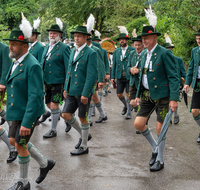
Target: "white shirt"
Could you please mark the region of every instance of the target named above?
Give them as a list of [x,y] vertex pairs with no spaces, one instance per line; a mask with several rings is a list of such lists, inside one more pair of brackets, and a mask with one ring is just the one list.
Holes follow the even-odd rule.
[[60,42],[59,40],[57,43],[56,41],[56,43],[51,45],[50,43],[49,46],[49,47],[48,51],[46,55],[48,55],[54,47],[54,46]]
[[28,54],[30,52],[28,52],[26,53],[18,59],[19,60],[14,59],[14,63],[12,68],[11,73],[12,74],[16,68],[24,59]]
[[86,43],[81,46],[82,47],[76,48],[73,61],[75,60],[78,55],[81,51],[87,44]]
[[[147,55],[145,64],[144,69],[147,69],[150,62],[151,57],[153,52],[157,46],[159,44],[157,44],[149,51],[147,48]],[[147,74],[143,74],[142,82],[143,86],[147,89],[149,89],[148,81],[147,78]],[[150,67],[152,66],[151,64]],[[150,69],[151,71],[151,68]]]
[[127,45],[125,48],[122,48],[121,46],[122,52],[122,57],[124,58],[126,51],[128,47]]
[[28,52],[31,48],[32,47],[38,42],[36,41],[30,45],[28,49]]

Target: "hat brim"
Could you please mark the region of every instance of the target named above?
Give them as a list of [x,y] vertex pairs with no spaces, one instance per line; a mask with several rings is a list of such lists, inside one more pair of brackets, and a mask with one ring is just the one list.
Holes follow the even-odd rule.
[[32,34],[38,34],[38,35],[42,33],[38,32],[32,32]]
[[91,36],[91,35],[92,34],[81,31],[78,30],[70,32],[72,34],[77,33],[81,33],[86,35]]
[[161,36],[161,33],[157,32],[152,32],[154,33],[142,33],[140,36],[140,37],[150,35],[154,35]]
[[196,33],[193,35],[199,35],[200,37],[200,33]]
[[136,41],[142,42],[142,39],[136,38],[134,39],[132,39],[131,43],[135,42]]
[[118,41],[123,38],[126,39],[130,40],[130,38],[126,37],[122,37],[115,39]]
[[101,41],[101,39],[92,38],[93,42],[94,40],[98,41]]
[[16,41],[24,43],[35,43],[31,41],[23,41],[16,39],[6,38],[2,40]]
[[54,31],[58,32],[63,33],[63,31],[54,29],[47,29],[48,33],[50,31]]

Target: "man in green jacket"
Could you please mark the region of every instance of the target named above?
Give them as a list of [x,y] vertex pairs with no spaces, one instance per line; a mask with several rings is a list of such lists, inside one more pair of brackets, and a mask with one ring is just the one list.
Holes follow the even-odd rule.
[[[18,157],[20,172],[19,181],[12,187],[8,190],[19,189],[30,189],[30,184],[28,180],[28,173],[29,163],[31,159],[30,157],[34,158],[40,166],[40,174],[35,183],[41,183],[45,178],[48,172],[54,167],[55,163],[54,161],[46,158],[39,152],[33,144],[29,141],[31,137],[38,119],[44,112],[45,108],[43,99],[44,95],[43,80],[43,75],[41,67],[35,57],[31,55],[28,51],[28,39],[29,37],[26,31],[16,30],[12,30],[9,38],[3,40],[9,40],[10,47],[9,48],[10,52],[9,57],[15,59],[11,66],[6,77],[7,87],[7,120],[12,121],[12,125],[9,129],[10,144],[16,147],[18,153]],[[23,28],[27,28],[29,26],[24,25]]]
[[[196,41],[198,45],[198,47],[193,48],[191,52],[191,58],[188,71],[186,78],[186,81],[184,87],[186,94],[189,90],[189,87],[192,83],[193,93],[191,107],[191,111],[194,119],[198,126],[200,126],[200,112],[199,114],[200,106],[200,84],[200,70],[199,66],[200,60],[200,29],[195,33],[196,39]],[[200,133],[199,136],[197,139],[197,143],[200,143]]]
[[[113,84],[116,78],[117,80],[117,95],[120,100],[124,105],[124,107],[121,114],[124,115],[127,113],[126,118],[127,119],[131,119],[131,107],[129,101],[129,87],[130,73],[127,72],[128,59],[131,51],[135,50],[135,48],[128,46],[128,40],[130,39],[128,35],[125,33],[120,33],[118,38],[117,39],[119,42],[121,47],[116,49],[114,52],[113,59],[112,73],[111,78],[111,80]],[[126,98],[127,98],[126,100],[123,94],[125,88],[126,90]]]
[[[12,59],[10,58],[9,57],[9,47],[4,44],[0,42],[0,116],[2,117],[1,126],[6,120],[6,112],[3,107],[2,105],[6,90],[6,79],[5,79],[9,69],[12,63]],[[14,146],[12,146],[9,142],[8,134],[4,127],[1,127],[0,125],[0,139],[5,142],[8,147],[10,152],[9,154],[9,158],[7,159],[7,163],[10,163],[14,161],[17,157],[17,152]],[[11,122],[9,121],[7,121],[8,125],[11,126]]]
[[[88,29],[84,26],[78,26],[75,31],[70,32],[75,35],[74,36],[76,47],[71,51],[68,68],[66,75],[65,83],[64,88],[64,96],[66,100],[63,110],[63,114],[62,115],[64,119],[68,121],[70,125],[76,129],[79,133],[81,137],[81,140],[75,148],[77,148],[71,152],[72,155],[76,155],[87,154],[89,150],[87,146],[87,141],[91,139],[91,135],[89,135],[89,131],[90,125],[87,118],[91,97],[94,93],[94,86],[96,82],[97,78],[97,53],[92,49],[88,47],[86,43],[88,36],[92,35],[86,30]],[[79,110],[78,115],[81,123],[81,127],[75,116],[71,115],[78,109]]]
[[[140,131],[150,144],[152,148],[152,157],[149,163],[150,167],[151,165],[150,171],[154,172],[163,169],[164,167],[163,155],[166,141],[166,136],[164,136],[158,148],[158,153],[156,150],[156,142],[154,138],[151,133],[150,129],[146,126],[146,122],[153,111],[156,110],[157,117],[156,128],[156,132],[158,137],[159,137],[163,122],[166,115],[170,106],[173,113],[177,107],[177,102],[179,99],[179,92],[180,82],[177,71],[175,58],[171,51],[164,48],[157,44],[157,37],[162,34],[155,31],[157,30],[151,26],[144,26],[141,35],[145,50],[141,53],[141,66],[139,76],[139,83],[135,100],[136,104],[140,105],[138,111],[134,124],[135,128]],[[140,97],[142,102],[139,103]]]
[[47,30],[49,33],[50,44],[47,45],[44,49],[41,61],[41,64],[43,68],[44,74],[44,80],[46,96],[45,97],[45,102],[47,106],[51,111],[51,129],[44,135],[42,136],[45,138],[49,138],[56,137],[57,133],[56,129],[58,120],[61,114],[61,112],[59,108],[59,104],[62,104],[63,98],[63,89],[65,81],[65,78],[68,67],[70,51],[70,47],[60,41],[63,32],[58,24],[56,24],[51,26],[51,28]]

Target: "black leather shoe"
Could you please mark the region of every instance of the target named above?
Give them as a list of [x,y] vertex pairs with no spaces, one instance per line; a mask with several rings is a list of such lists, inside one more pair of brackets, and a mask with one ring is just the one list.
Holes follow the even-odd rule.
[[108,93],[111,93],[111,90],[108,90]]
[[64,121],[66,125],[66,127],[65,132],[68,133],[71,129],[71,125],[66,121]]
[[73,155],[77,155],[88,154],[89,150],[88,148],[84,150],[84,148],[82,147],[78,147],[80,148],[73,150],[75,151],[70,152],[72,156]]
[[152,151],[152,156],[149,162],[149,165],[152,166],[153,166],[156,160],[158,153],[153,153]]
[[137,130],[136,129],[136,134],[141,134],[141,132]]
[[129,112],[126,116],[126,119],[131,119],[131,114]]
[[106,115],[102,118],[103,117],[98,117],[100,118],[96,121],[94,122],[97,123],[101,123],[102,121],[106,121],[107,120],[107,116]]
[[55,166],[56,162],[50,159],[48,159],[48,164],[46,168],[40,168],[40,174],[38,178],[36,179],[36,183],[38,183],[38,184],[42,182],[46,177],[49,171]]
[[172,120],[170,120],[170,124],[172,125]]
[[2,125],[6,122],[5,121],[2,117],[1,120],[0,125]]
[[23,188],[23,183],[20,181],[18,181],[15,185],[8,189],[9,190],[30,190],[30,184],[28,181],[28,184],[24,187]]
[[90,126],[93,126],[92,120],[90,123],[89,121]]
[[121,113],[123,115],[125,115],[127,112],[127,107],[124,107]]
[[199,135],[197,139],[197,143],[200,143],[200,132]]
[[18,152],[17,151],[14,151],[10,152],[10,154],[8,160],[7,158],[7,163],[11,163],[12,162],[17,158]]
[[164,163],[162,164],[161,165],[160,161],[156,161],[152,167],[150,169],[151,172],[154,172],[162,170],[164,167]]
[[43,134],[43,138],[49,138],[56,137],[57,136],[57,132],[51,130],[49,131],[44,135]]
[[[79,142],[78,143],[75,147],[75,149],[78,149],[80,146],[82,142],[82,138],[79,138]],[[88,141],[91,140],[92,137],[90,133],[88,136]]]
[[51,116],[51,113],[48,111],[47,113],[42,115],[42,117],[39,121],[40,123],[44,123],[42,122],[46,121],[47,118]]
[[174,124],[178,124],[179,122],[179,116],[174,116]]

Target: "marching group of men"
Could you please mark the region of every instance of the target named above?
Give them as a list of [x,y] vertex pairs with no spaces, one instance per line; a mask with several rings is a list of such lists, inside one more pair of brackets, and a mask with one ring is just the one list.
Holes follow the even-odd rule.
[[[179,90],[181,85],[187,93],[191,83],[194,90],[191,107],[193,116],[196,122],[200,127],[200,116],[199,112],[200,106],[198,99],[200,91],[200,30],[195,34],[198,46],[192,50],[191,60],[187,76],[182,59],[174,56],[172,52],[173,44],[165,44],[163,48],[157,42],[157,37],[162,34],[158,32],[151,25],[143,27],[142,33],[138,36],[132,39],[133,48],[128,45],[129,36],[125,33],[120,33],[118,40],[121,46],[115,50],[113,57],[113,62],[111,78],[107,54],[101,47],[99,43],[100,39],[96,36],[91,39],[91,31],[88,31],[86,26],[78,26],[75,31],[70,32],[74,35],[75,47],[71,51],[69,46],[61,42],[62,29],[58,24],[54,24],[48,30],[50,43],[44,47],[37,41],[37,37],[40,33],[35,29],[32,30],[32,35],[27,38],[23,30],[12,30],[9,38],[3,40],[9,40],[9,52],[7,46],[0,42],[0,61],[1,65],[0,82],[1,101],[3,100],[6,89],[7,91],[7,99],[6,112],[1,105],[0,116],[9,124],[9,134],[4,128],[0,127],[0,137],[8,146],[10,154],[6,162],[10,163],[18,157],[20,172],[19,181],[13,186],[9,190],[15,189],[26,190],[30,189],[30,184],[28,180],[28,168],[31,157],[37,161],[40,167],[40,174],[35,183],[40,183],[44,180],[48,173],[55,166],[55,161],[47,158],[29,141],[36,125],[43,122],[51,115],[51,129],[42,137],[47,138],[52,138],[57,136],[56,126],[59,119],[61,116],[67,125],[66,132],[73,128],[79,133],[80,138],[71,155],[78,155],[87,154],[89,150],[87,143],[92,137],[89,130],[92,125],[92,118],[94,107],[98,109],[100,116],[96,123],[100,123],[108,119],[105,113],[101,102],[102,92],[105,81],[111,80],[113,85],[117,84],[117,96],[124,106],[121,114],[126,115],[126,119],[131,119],[131,112],[133,108],[137,113],[134,123],[137,133],[141,133],[147,140],[152,148],[152,156],[149,162],[151,172],[158,171],[164,168],[163,156],[166,140],[166,135],[156,149],[157,144],[148,126],[148,119],[155,109],[157,115],[156,130],[157,137],[159,137],[162,126],[165,116],[170,108],[175,114],[174,121],[176,125],[179,121],[177,110],[179,98]],[[79,123],[74,114],[78,108]],[[45,110],[44,100],[50,111]],[[64,101],[63,111],[59,105]],[[126,97],[124,97],[124,88],[126,93]],[[186,79],[184,83],[181,77]]]

